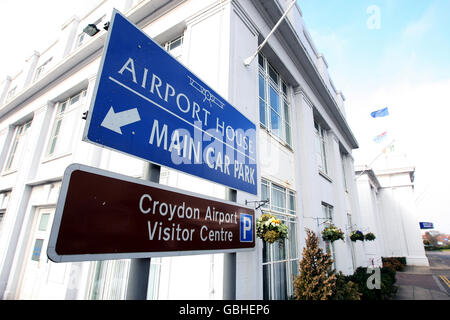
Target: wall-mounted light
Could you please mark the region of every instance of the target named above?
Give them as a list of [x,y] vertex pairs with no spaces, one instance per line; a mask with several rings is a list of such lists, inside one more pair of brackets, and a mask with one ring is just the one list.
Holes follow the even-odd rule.
[[89,24],[88,26],[83,29],[83,32],[87,34],[92,37],[93,36],[99,32],[100,31],[95,24]]

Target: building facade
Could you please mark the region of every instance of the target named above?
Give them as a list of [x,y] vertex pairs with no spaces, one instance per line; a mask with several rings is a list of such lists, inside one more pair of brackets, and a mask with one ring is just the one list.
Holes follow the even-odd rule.
[[[236,299],[286,299],[293,295],[293,280],[298,271],[298,264],[305,242],[305,228],[311,229],[319,235],[331,222],[346,232],[346,239],[332,244],[321,241],[321,245],[333,254],[336,269],[350,275],[356,267],[370,264],[363,245],[350,242],[347,235],[361,224],[358,194],[355,182],[352,150],[358,148],[358,144],[345,118],[344,97],[335,87],[327,72],[327,62],[315,47],[303,21],[301,9],[296,4],[250,66],[244,65],[244,60],[253,54],[280,18],[291,1],[283,0],[102,0],[83,17],[72,17],[62,26],[60,37],[43,52],[33,52],[20,72],[3,80],[0,89],[0,294],[4,299],[126,299],[130,260],[67,263],[55,264],[47,259],[46,249],[63,173],[68,164],[79,163],[135,177],[144,177],[144,161],[86,143],[81,140],[85,123],[83,117],[93,97],[93,92],[107,31],[102,28],[116,8],[257,125],[258,157],[258,196],[237,191],[237,202],[271,200],[255,214],[266,212],[274,213],[289,226],[289,238],[280,244],[267,245],[258,239],[255,251],[236,254]],[[152,258],[151,263],[147,299],[223,299],[223,254],[178,257]],[[227,189],[223,186],[162,167],[160,183],[222,199],[226,197]],[[95,23],[100,31],[91,38],[82,31],[90,23]]]
[[429,265],[425,252],[415,203],[414,188],[414,178],[415,168],[408,164],[404,155],[397,153],[387,155],[373,165],[375,169],[365,166],[356,166],[357,183],[360,202],[362,225],[365,229],[369,230],[377,236],[376,240],[365,245],[366,259],[381,267],[381,257],[406,257],[407,265],[424,266]]

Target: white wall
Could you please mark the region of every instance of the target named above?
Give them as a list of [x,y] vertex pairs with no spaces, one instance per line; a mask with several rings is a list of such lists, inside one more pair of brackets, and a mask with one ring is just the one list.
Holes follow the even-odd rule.
[[375,241],[364,241],[365,255],[365,261],[366,266],[372,265],[381,266],[382,264],[381,258],[383,250],[383,239],[385,239],[382,232],[383,229],[379,227],[378,216],[379,212],[377,200],[377,190],[371,185],[367,175],[363,175],[358,180],[358,190],[361,212],[361,228],[364,233],[370,232],[374,233],[376,237]]
[[371,181],[366,174],[362,175],[358,180],[358,188],[364,227],[376,234],[377,238],[373,243],[366,244],[366,255],[368,259],[383,257],[406,257],[408,265],[428,266],[428,262],[422,241],[418,220],[416,214],[415,202],[413,185],[411,181],[409,171],[391,169],[388,175],[385,170],[381,175],[376,175],[381,185],[379,189],[371,183]]

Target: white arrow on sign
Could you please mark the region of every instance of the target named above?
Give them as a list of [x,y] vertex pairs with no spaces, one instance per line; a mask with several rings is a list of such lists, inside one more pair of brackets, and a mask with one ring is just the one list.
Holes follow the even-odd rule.
[[113,131],[117,133],[122,134],[121,127],[140,121],[141,119],[139,114],[137,108],[116,113],[114,111],[112,105],[106,116],[101,124],[104,127]]

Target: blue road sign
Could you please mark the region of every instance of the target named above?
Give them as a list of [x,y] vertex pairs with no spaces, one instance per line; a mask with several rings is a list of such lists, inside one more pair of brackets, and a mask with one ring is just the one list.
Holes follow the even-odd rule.
[[88,115],[83,140],[172,168],[252,194],[257,194],[256,133],[256,127],[252,122],[117,11],[114,10],[103,55],[92,102]]
[[420,229],[434,229],[434,227],[433,223],[429,222],[419,222],[420,226]]
[[253,220],[253,216],[248,214],[245,214],[241,213],[240,216],[240,242],[253,242],[253,229],[254,225]]

